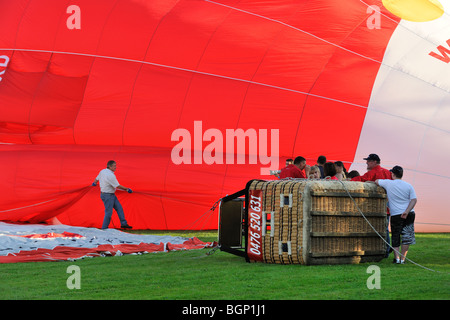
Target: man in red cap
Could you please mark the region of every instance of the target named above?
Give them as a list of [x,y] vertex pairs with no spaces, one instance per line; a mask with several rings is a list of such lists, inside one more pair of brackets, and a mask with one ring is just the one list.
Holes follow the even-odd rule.
[[363,182],[370,181],[374,181],[378,179],[391,179],[391,172],[388,170],[380,166],[380,159],[378,155],[376,154],[371,154],[366,158],[363,159],[366,160],[367,166],[367,170],[368,170],[364,175],[355,177],[350,180],[353,181],[359,181]]

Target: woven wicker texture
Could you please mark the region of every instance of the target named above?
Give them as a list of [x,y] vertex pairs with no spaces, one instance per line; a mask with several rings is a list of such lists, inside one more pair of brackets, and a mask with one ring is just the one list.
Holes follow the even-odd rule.
[[[308,180],[288,180],[266,181],[256,180],[251,183],[250,190],[263,190],[263,224],[262,237],[264,262],[268,263],[291,264],[335,264],[356,263],[370,261],[379,261],[384,257],[386,245],[362,216],[358,210],[357,205],[370,223],[383,238],[386,234],[386,197],[384,189],[370,183],[344,181],[345,188],[340,181]],[[350,198],[349,193],[357,204]]]

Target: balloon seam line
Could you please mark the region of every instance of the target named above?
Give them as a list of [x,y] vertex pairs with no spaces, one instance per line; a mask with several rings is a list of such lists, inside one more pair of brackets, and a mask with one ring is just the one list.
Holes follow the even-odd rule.
[[181,71],[194,73],[209,76],[230,80],[243,82],[251,84],[287,91],[300,94],[307,95],[344,104],[356,107],[367,109],[367,106],[362,105],[346,101],[323,96],[315,94],[311,94],[302,91],[278,86],[264,83],[258,82],[222,75],[211,73],[195,70],[179,67],[166,65],[153,62],[145,61],[141,61],[133,59],[115,57],[109,56],[81,53],[60,51],[56,51],[36,49],[22,49],[0,48],[0,50],[4,50],[33,52],[52,53],[72,55],[79,55],[83,56],[101,58],[115,60],[119,60],[156,66],[159,67],[173,69]]

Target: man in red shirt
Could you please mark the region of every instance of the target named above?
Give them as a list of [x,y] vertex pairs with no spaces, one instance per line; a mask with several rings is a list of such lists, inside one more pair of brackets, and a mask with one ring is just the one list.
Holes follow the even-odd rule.
[[279,177],[280,179],[289,178],[301,178],[306,179],[306,175],[304,174],[302,170],[308,171],[308,167],[306,165],[306,161],[304,157],[299,156],[294,159],[294,163],[289,165],[281,170]]
[[367,166],[367,170],[368,170],[364,175],[355,177],[350,180],[352,181],[359,181],[363,182],[370,181],[374,181],[378,179],[392,179],[390,171],[380,166],[380,159],[378,155],[376,154],[371,154],[366,158],[363,159],[366,160]]
[[[363,182],[370,181],[374,181],[378,179],[387,179],[392,180],[392,176],[390,170],[385,169],[380,166],[380,157],[376,154],[370,154],[367,158],[363,158],[367,164],[367,171],[364,175],[355,177],[350,180],[353,181],[359,181]],[[386,241],[390,244],[389,225],[390,217],[389,208],[387,208],[387,222],[386,237]],[[390,245],[386,249],[386,253],[385,257],[387,258],[392,250]]]

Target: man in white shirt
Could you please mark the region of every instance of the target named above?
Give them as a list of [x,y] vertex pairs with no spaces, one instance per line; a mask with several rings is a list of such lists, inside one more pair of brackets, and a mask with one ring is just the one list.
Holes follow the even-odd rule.
[[[376,184],[382,187],[386,190],[388,201],[388,206],[390,210],[391,220],[392,244],[395,256],[394,263],[401,263],[403,264],[410,245],[415,243],[414,225],[415,215],[413,209],[417,202],[417,199],[415,191],[412,185],[402,180],[403,174],[403,168],[399,166],[395,166],[390,170],[391,172],[392,180],[383,179],[379,179],[375,181]],[[399,254],[400,241],[401,243],[401,258]]]
[[101,197],[105,207],[105,214],[102,226],[102,229],[107,229],[110,223],[114,207],[119,217],[122,229],[131,229],[132,227],[128,225],[127,221],[126,221],[123,209],[115,194],[116,189],[127,191],[128,193],[132,193],[132,190],[121,185],[119,183],[116,178],[114,173],[117,166],[115,160],[110,160],[107,164],[107,168],[100,171],[100,172],[95,180],[92,185],[96,186],[100,181]]

